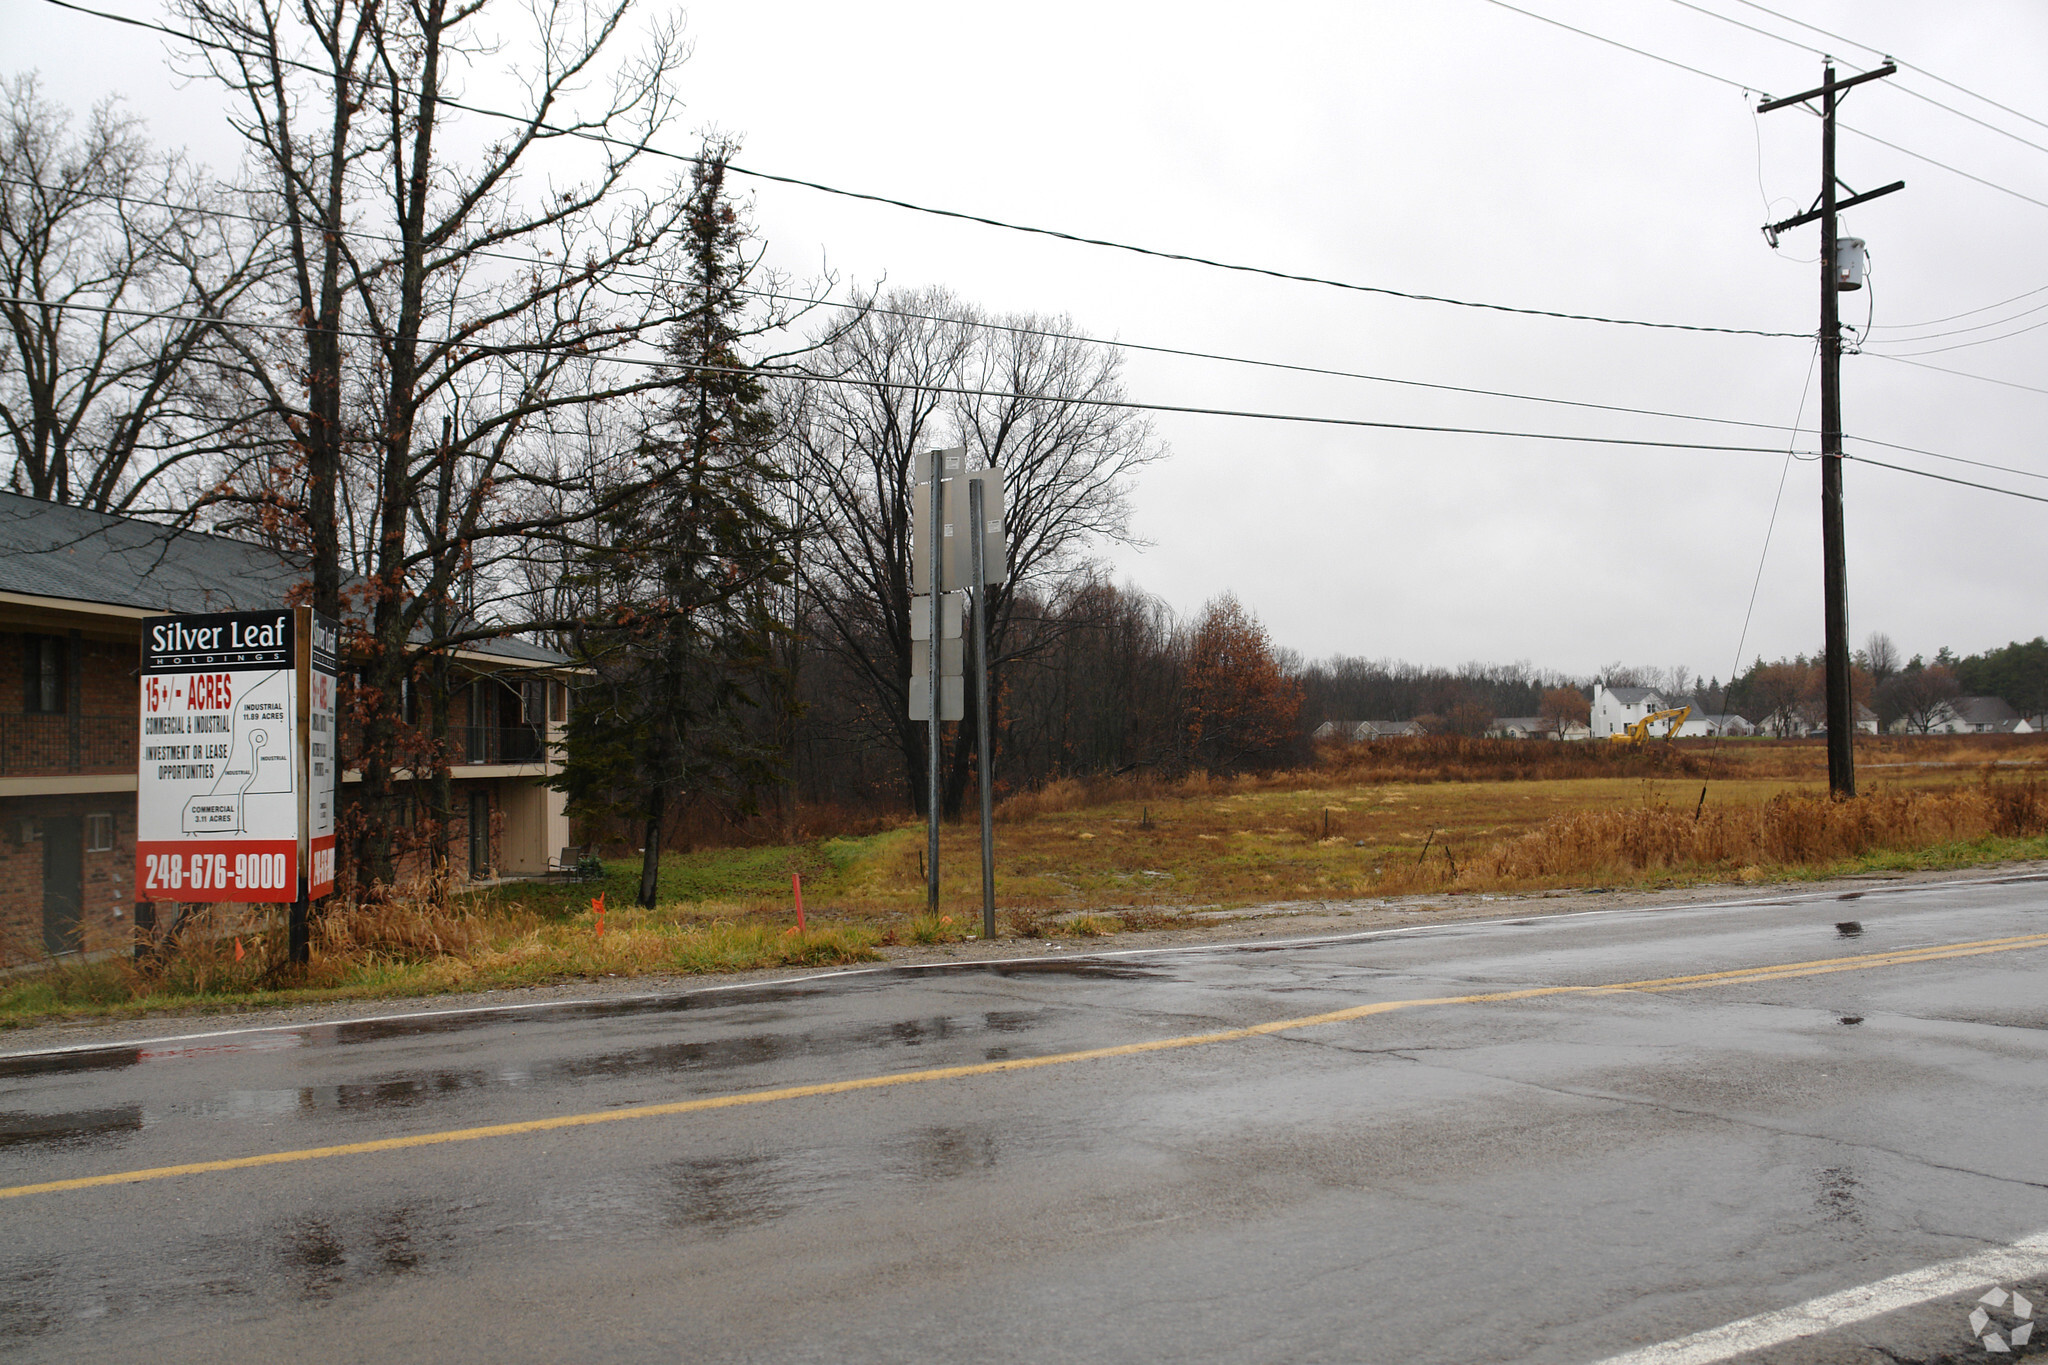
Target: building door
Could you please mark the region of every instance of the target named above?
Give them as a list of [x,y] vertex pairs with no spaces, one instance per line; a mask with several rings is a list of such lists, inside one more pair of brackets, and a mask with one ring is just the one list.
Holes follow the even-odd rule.
[[43,850],[43,934],[46,949],[53,954],[78,951],[83,899],[83,846],[81,817],[45,817],[40,820]]
[[490,876],[490,827],[491,805],[488,790],[478,789],[470,792],[469,809],[469,857],[471,878],[480,880]]

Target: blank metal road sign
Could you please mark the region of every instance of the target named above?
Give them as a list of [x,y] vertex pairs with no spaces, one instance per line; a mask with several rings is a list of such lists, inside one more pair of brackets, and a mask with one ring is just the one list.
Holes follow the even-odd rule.
[[[964,717],[964,692],[963,679],[957,675],[940,677],[940,721],[961,721]],[[909,688],[909,719],[913,721],[929,721],[927,674],[914,675]]]

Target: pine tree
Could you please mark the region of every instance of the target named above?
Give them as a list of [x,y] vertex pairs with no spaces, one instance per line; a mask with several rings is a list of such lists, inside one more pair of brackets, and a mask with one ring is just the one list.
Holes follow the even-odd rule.
[[743,716],[782,694],[772,684],[773,592],[790,579],[789,528],[775,510],[784,476],[774,462],[778,423],[760,372],[743,353],[751,231],[724,189],[729,143],[708,144],[692,175],[685,270],[686,314],[666,342],[676,382],[666,409],[641,432],[629,477],[635,490],[601,521],[602,541],[585,555],[585,577],[595,610],[578,650],[590,673],[568,724],[564,770],[557,782],[581,815],[631,819],[644,833],[639,903],[654,906],[663,830],[685,800],[709,795],[747,803],[751,792],[775,768],[772,747],[753,740]]

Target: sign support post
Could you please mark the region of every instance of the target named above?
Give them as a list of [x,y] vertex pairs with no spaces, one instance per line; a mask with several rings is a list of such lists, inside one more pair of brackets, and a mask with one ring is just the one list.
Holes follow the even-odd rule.
[[968,479],[970,574],[973,584],[976,689],[977,763],[979,782],[982,889],[984,938],[992,942],[996,936],[992,822],[991,724],[989,710],[989,681],[987,647],[987,608],[988,584],[985,570],[984,497],[983,479]]
[[1008,554],[1004,542],[1003,489],[998,469],[969,469],[963,446],[917,454],[911,467],[911,578],[909,719],[927,721],[927,910],[935,916],[939,907],[941,720],[965,720],[963,606],[972,610],[977,674],[977,748],[980,790],[983,933],[995,937],[992,814],[992,749],[988,671],[988,586],[1005,580]]

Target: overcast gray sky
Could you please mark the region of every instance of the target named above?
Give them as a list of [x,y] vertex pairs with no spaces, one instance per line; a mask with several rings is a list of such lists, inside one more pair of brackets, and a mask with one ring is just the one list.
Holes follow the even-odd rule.
[[[1405,422],[1816,449],[1817,228],[1796,229],[1774,253],[1758,226],[1806,208],[1818,189],[1819,121],[1795,110],[1754,117],[1755,93],[1790,94],[1819,83],[1820,56],[1699,13],[1707,9],[1835,54],[1846,72],[1877,57],[1732,0],[1518,0],[1519,7],[1750,86],[1744,92],[1479,0],[1359,0],[1339,5],[774,3],[704,0],[684,7],[694,43],[676,149],[707,126],[743,136],[745,165],[894,197],[1171,250],[1404,290],[1558,311],[1809,334],[1800,340],[1723,336],[1506,315],[1282,282],[1035,238],[767,184],[755,189],[756,218],[778,264],[802,276],[826,261],[845,281],[944,286],[990,309],[1062,314],[1094,335],[1404,378],[1786,425],[1803,412],[1804,437],[1132,354],[1128,387],[1139,400]],[[1116,571],[1185,611],[1233,589],[1289,648],[1436,663],[1513,660],[1585,674],[1609,659],[1728,675],[1782,476],[1783,496],[1743,657],[1813,651],[1821,639],[1817,465],[1771,453],[1679,452],[1163,415],[1156,426],[1173,451],[1137,487],[1139,549],[1114,552]],[[2048,396],[1876,358],[1880,350],[1974,375],[2048,388],[2044,294],[1941,324],[1913,327],[2048,287],[2047,208],[1845,132],[1839,173],[1857,190],[1904,178],[1908,189],[1846,215],[1844,229],[1871,242],[1874,288],[1843,302],[1850,323],[1875,310],[1872,352],[1844,360],[1845,429],[1860,436],[2048,475]],[[1974,651],[2044,632],[2045,505],[1853,463],[1846,468],[1852,635],[1884,630],[1907,652]],[[225,169],[238,155],[214,88],[171,78],[160,39],[28,0],[4,0],[9,69],[40,68],[54,97],[77,106],[118,93],[158,137]],[[1771,1],[1767,7],[1878,50],[2048,122],[2048,8],[2035,4]],[[2048,130],[1910,69],[1848,97],[1846,124],[2048,203]],[[1851,452],[2048,496],[2048,481],[1854,444]],[[1912,90],[2043,145],[2033,148],[1912,97]],[[106,9],[157,17],[155,0],[104,0]]]

